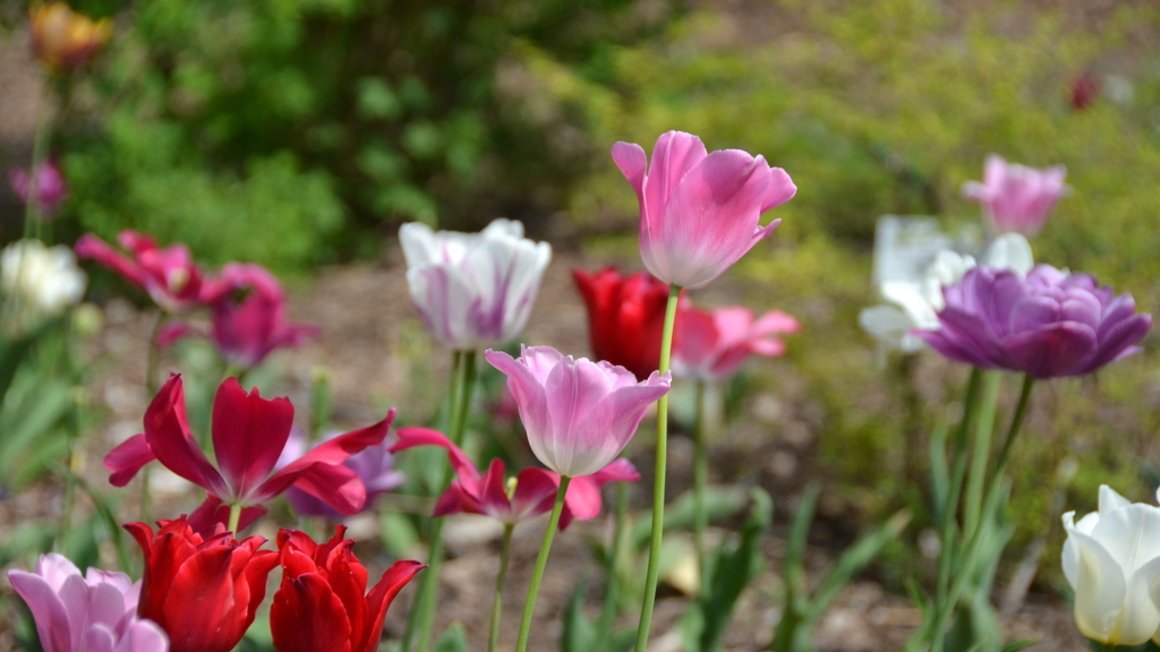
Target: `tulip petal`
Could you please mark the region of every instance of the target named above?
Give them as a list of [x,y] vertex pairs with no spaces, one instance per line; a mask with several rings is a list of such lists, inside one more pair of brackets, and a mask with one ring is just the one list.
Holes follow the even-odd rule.
[[116,487],[123,487],[147,464],[156,459],[143,433],[131,437],[120,444],[107,454],[102,463],[111,473],[108,481]]
[[1015,367],[1023,371],[1032,377],[1041,379],[1061,375],[1068,375],[1077,371],[1068,366],[1076,360],[1087,360],[1095,348],[1096,338],[1094,331],[1085,325],[1074,322],[1062,322],[1049,325],[1033,332],[1016,334],[1004,339],[1002,345]]
[[344,606],[339,598],[334,594],[326,580],[316,573],[305,573],[283,581],[272,602],[270,618],[271,632],[275,648],[281,652],[313,652],[332,649],[336,652],[349,652],[353,650],[351,642],[351,628]]
[[387,611],[396,596],[426,565],[416,561],[404,560],[395,562],[383,575],[367,596],[368,612],[371,617],[365,641],[356,641],[352,649],[356,652],[373,652],[377,649]]
[[24,601],[33,615],[40,643],[46,652],[69,652],[72,648],[69,619],[66,606],[53,588],[40,576],[20,570],[9,570],[7,576],[14,590]]
[[220,385],[214,400],[212,423],[213,444],[218,464],[232,492],[232,497],[246,497],[269,475],[285,445],[293,424],[294,408],[287,398],[263,399],[256,387],[248,395],[235,377],[231,377]]
[[176,474],[220,496],[228,495],[228,489],[223,479],[205,457],[189,429],[185,413],[183,384],[180,375],[173,375],[162,387],[146,411],[144,422],[145,436],[150,448],[159,461]]
[[623,175],[631,184],[643,209],[645,205],[643,190],[648,160],[645,152],[641,146],[637,144],[619,141],[613,145],[611,152],[612,159]]

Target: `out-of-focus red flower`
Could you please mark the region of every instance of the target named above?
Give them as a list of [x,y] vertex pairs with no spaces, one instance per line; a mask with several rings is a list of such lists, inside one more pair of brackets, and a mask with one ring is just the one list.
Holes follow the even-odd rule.
[[1086,109],[1095,103],[1102,91],[1102,86],[1098,78],[1090,72],[1085,72],[1073,80],[1070,90],[1069,98],[1070,104],[1073,109],[1078,111]]
[[220,275],[204,283],[200,300],[209,305],[213,314],[212,327],[209,333],[186,323],[171,323],[160,335],[160,344],[164,346],[188,336],[208,337],[214,343],[225,360],[243,370],[249,370],[259,365],[271,353],[280,348],[297,346],[318,335],[318,328],[312,324],[287,322],[285,318],[286,298],[284,290],[274,275],[260,265],[231,263],[225,266]]
[[82,67],[102,48],[112,35],[113,25],[109,19],[94,20],[82,14],[74,12],[63,2],[52,2],[36,5],[30,10],[30,23],[33,53],[51,71],[73,70]]
[[373,652],[378,649],[384,620],[391,603],[400,590],[426,565],[417,561],[407,560],[395,562],[367,594],[368,572],[353,553],[354,541],[344,539],[345,527],[337,526],[335,536],[320,545],[303,532],[283,529],[278,534],[279,559],[283,570],[282,582],[274,595],[270,615],[271,632],[275,649],[279,652]]
[[161,249],[150,236],[131,230],[125,230],[118,234],[117,242],[128,251],[129,256],[117,250],[95,235],[87,234],[81,237],[74,246],[77,258],[94,260],[99,264],[122,276],[126,281],[148,293],[155,303],[165,311],[176,313],[201,304],[203,277],[201,270],[193,261],[189,249],[184,245],[175,245]]
[[180,376],[174,375],[161,389],[146,411],[143,433],[126,440],[107,455],[103,464],[111,471],[110,482],[116,486],[126,485],[144,465],[156,459],[176,474],[206,489],[209,493],[204,510],[211,521],[221,510],[221,502],[246,506],[258,505],[294,486],[318,498],[337,511],[346,514],[357,513],[365,504],[366,488],[358,474],[343,464],[352,455],[383,441],[394,416],[393,409],[379,423],[341,435],[315,447],[287,465],[274,470],[290,434],[295,409],[287,398],[263,399],[256,388],[248,395],[235,378],[227,379],[219,388],[213,406],[212,436],[217,467],[209,462],[189,429],[185,412],[183,387]]
[[669,286],[645,272],[623,275],[614,267],[606,267],[594,273],[579,269],[573,269],[573,277],[588,310],[590,341],[594,357],[626,368],[642,381],[659,368],[661,338]]
[[226,531],[207,538],[195,532],[184,518],[171,521],[161,521],[157,532],[143,522],[125,525],[144,553],[145,567],[138,607],[138,616],[155,622],[169,635],[171,652],[228,652],[239,642],[253,621],[258,608],[265,596],[267,576],[278,562],[277,552],[258,550],[266,539],[254,536],[238,541]]

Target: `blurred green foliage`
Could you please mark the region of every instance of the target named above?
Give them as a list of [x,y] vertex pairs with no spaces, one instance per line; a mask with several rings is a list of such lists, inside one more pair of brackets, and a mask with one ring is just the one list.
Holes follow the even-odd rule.
[[561,0],[488,3],[333,0],[281,0],[259,3],[175,0],[120,2],[92,0],[76,4],[93,15],[117,14],[118,34],[89,78],[62,87],[63,101],[75,111],[62,120],[66,171],[75,191],[72,209],[80,228],[108,237],[128,225],[156,234],[163,241],[183,240],[209,264],[234,259],[258,261],[283,271],[344,256],[376,253],[383,228],[407,220],[472,227],[503,213],[526,219],[553,211],[574,175],[568,172],[589,154],[586,138],[569,151],[544,146],[548,124],[528,121],[510,107],[511,98],[525,94],[518,77],[504,72],[519,67],[521,43],[533,44],[581,75],[598,76],[614,45],[660,25],[671,9],[645,15],[626,0],[578,4]]

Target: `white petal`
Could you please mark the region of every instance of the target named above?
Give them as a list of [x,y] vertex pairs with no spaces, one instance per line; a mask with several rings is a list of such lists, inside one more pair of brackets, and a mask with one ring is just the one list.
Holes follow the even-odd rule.
[[984,255],[984,265],[1004,269],[1009,269],[1025,276],[1034,266],[1034,260],[1031,248],[1025,237],[1017,233],[1009,233],[995,239],[987,249]]

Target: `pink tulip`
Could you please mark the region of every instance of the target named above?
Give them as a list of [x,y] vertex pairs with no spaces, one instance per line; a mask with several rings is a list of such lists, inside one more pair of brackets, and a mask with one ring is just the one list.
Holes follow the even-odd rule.
[[689,305],[679,309],[676,328],[680,334],[673,351],[673,371],[677,377],[690,377],[712,382],[722,381],[734,375],[751,354],[777,358],[785,353],[785,345],[778,335],[798,332],[801,327],[799,322],[786,313],[772,309],[757,319],[751,310],[743,307],[730,307],[706,310]]
[[1007,162],[999,155],[991,155],[986,160],[983,183],[969,182],[963,186],[963,195],[982,204],[995,234],[1014,233],[1031,236],[1039,232],[1045,224],[1054,205],[1066,192],[1067,188],[1064,183],[1066,168],[1061,165],[1041,170]]
[[657,139],[650,163],[641,145],[619,142],[612,147],[612,159],[636,191],[640,208],[640,250],[646,268],[659,279],[669,284],[692,289],[706,286],[736,262],[758,242],[772,233],[780,219],[765,227],[758,225],[762,213],[791,199],[797,188],[783,168],[771,168],[761,156],[754,157],[742,150],[721,150],[708,153],[702,141],[692,134],[670,130]]
[[[399,430],[399,441],[390,448],[393,453],[418,446],[436,446],[446,449],[451,465],[457,476],[448,489],[438,500],[433,515],[439,516],[458,512],[485,515],[509,526],[551,511],[560,481],[560,475],[543,469],[527,468],[520,471],[514,479],[514,489],[509,490],[504,461],[493,458],[485,475],[481,473],[463,451],[440,432],[424,428],[404,428]],[[561,532],[574,520],[589,520],[599,515],[602,508],[601,487],[609,482],[635,482],[641,478],[633,465],[625,459],[617,459],[594,474],[573,478],[568,488],[559,525]]]
[[277,470],[275,466],[289,436],[295,410],[287,398],[263,399],[256,388],[248,395],[235,378],[227,379],[218,389],[213,408],[212,436],[217,468],[207,460],[190,431],[186,420],[183,386],[180,376],[174,374],[158,393],[145,413],[144,432],[125,441],[106,456],[103,464],[111,471],[110,482],[116,486],[126,485],[144,465],[156,459],[176,474],[206,489],[210,495],[206,504],[216,500],[229,504],[258,505],[294,486],[316,497],[340,513],[353,514],[362,508],[366,498],[366,488],[356,472],[342,464],[351,456],[384,440],[394,415],[392,409],[382,421],[368,427],[347,433],[315,447],[296,460]]
[[654,372],[644,382],[638,382],[632,372],[606,362],[593,362],[585,358],[575,359],[547,346],[522,347],[519,359],[494,349],[484,352],[487,361],[508,376],[508,389],[516,399],[531,449],[541,463],[559,474],[575,478],[590,475],[607,466],[621,453],[633,436],[649,405],[670,390],[671,375]]
[[118,235],[118,243],[130,252],[130,257],[117,250],[93,234],[86,234],[79,239],[75,246],[76,256],[81,259],[91,259],[123,277],[126,281],[148,293],[155,303],[165,311],[177,313],[200,304],[203,279],[201,270],[193,261],[188,248],[183,245],[174,245],[163,249],[149,236],[127,229]]
[[156,623],[136,617],[141,583],[133,583],[126,574],[89,568],[83,576],[71,561],[59,554],[51,553],[40,557],[35,573],[18,570],[8,570],[8,577],[14,589],[27,604],[34,618],[41,646],[45,652],[164,652],[169,649],[167,636]]
[[13,169],[9,174],[9,180],[10,186],[24,204],[33,201],[45,214],[49,216],[56,214],[68,193],[67,184],[58,166],[52,160],[42,163],[35,171],[35,175],[24,169]]
[[208,281],[203,285],[201,300],[210,306],[213,314],[212,328],[208,335],[192,325],[184,323],[169,324],[161,333],[160,344],[167,345],[187,336],[205,336],[212,340],[225,360],[243,370],[249,370],[261,364],[269,354],[280,348],[294,347],[318,335],[317,326],[305,323],[290,323],[285,320],[286,297],[282,286],[271,273],[259,265],[230,263],[224,267],[219,277]]

